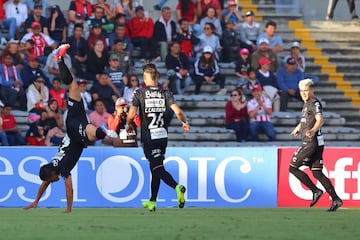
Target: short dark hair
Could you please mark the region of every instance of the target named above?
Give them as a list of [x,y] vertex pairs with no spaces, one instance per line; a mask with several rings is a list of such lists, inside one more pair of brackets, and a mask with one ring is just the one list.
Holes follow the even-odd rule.
[[178,22],[179,26],[180,25],[184,22],[188,22],[190,21],[186,18],[181,18]]
[[81,28],[83,31],[84,27],[83,24],[79,23],[76,23],[74,26],[74,30],[77,28]]
[[49,163],[45,165],[44,165],[40,168],[39,175],[40,179],[43,181],[48,181],[48,179],[50,179],[52,175],[52,172],[55,170],[52,164],[53,163]]
[[145,65],[144,64],[143,69],[144,74],[145,72],[150,74],[151,79],[154,81],[156,81],[157,78],[156,77],[157,72],[158,72],[155,64],[151,63]]
[[274,21],[270,20],[266,23],[265,28],[267,28],[269,26],[273,26],[275,29],[277,26],[277,25]]

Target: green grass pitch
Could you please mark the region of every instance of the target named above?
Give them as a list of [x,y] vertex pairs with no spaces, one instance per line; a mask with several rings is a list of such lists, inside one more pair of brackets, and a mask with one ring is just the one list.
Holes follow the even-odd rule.
[[182,209],[170,208],[159,208],[153,213],[141,208],[75,208],[71,214],[65,214],[63,209],[54,209],[41,208],[25,211],[19,208],[0,208],[0,239],[13,240],[49,240],[94,239],[107,240],[120,239],[124,240],[131,239],[141,240],[148,239],[164,240],[179,239],[202,239],[206,240],[229,239],[252,239],[256,240],[265,239],[314,240],[312,239],[343,240],[360,239],[360,209],[354,208],[341,208],[336,212],[328,212],[323,208],[186,208]]

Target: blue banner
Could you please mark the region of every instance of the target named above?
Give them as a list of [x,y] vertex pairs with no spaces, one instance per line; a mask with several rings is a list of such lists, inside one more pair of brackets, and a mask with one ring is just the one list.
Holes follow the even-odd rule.
[[[277,201],[277,148],[261,147],[257,148],[168,148],[165,161],[165,167],[179,183],[186,186],[186,207],[276,207]],[[90,147],[85,149],[78,163],[72,172],[74,191],[74,207],[141,207],[141,201],[150,199],[150,170],[141,148]],[[0,207],[21,207],[27,205],[34,200],[41,182],[38,176],[40,166],[50,161],[58,149],[51,147],[36,147],[8,148],[2,147],[0,151]],[[43,195],[39,207],[66,207],[64,180],[58,182],[53,183]],[[161,181],[157,204],[158,207],[175,207],[177,203],[176,192]]]

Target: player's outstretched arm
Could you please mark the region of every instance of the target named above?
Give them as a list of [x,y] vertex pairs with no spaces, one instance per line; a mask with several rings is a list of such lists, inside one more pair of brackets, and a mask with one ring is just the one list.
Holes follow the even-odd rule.
[[41,197],[46,190],[50,183],[51,182],[43,181],[39,188],[37,195],[34,201],[29,205],[24,207],[24,208],[22,209],[27,210],[31,208],[37,208],[38,202],[39,202]]
[[187,120],[186,117],[185,113],[182,110],[176,103],[173,103],[171,106],[171,108],[174,112],[176,116],[182,123],[182,127],[185,132],[188,132],[190,129],[190,125]]
[[70,174],[65,180],[65,188],[66,192],[67,206],[66,213],[71,213],[72,209],[73,201],[73,191],[72,178]]

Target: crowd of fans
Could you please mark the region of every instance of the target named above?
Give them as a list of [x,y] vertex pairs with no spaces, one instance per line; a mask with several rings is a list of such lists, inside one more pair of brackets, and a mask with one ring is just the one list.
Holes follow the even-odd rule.
[[[256,104],[249,105],[253,99],[254,86],[261,85],[264,97],[269,99],[270,105],[264,100],[269,110],[263,110],[268,116],[274,110],[286,111],[288,98],[298,98],[297,81],[303,79],[305,60],[299,43],[295,42],[289,55],[281,65],[278,53],[284,51],[282,39],[276,32],[276,23],[270,20],[264,24],[254,21],[255,14],[252,10],[242,14],[236,1],[200,0],[179,0],[175,9],[165,6],[161,8],[161,16],[155,22],[141,5],[134,6],[132,0],[119,0],[111,5],[104,0],[98,0],[93,5],[87,0],[72,0],[65,16],[58,5],[49,6],[45,0],[11,0],[0,0],[0,13],[1,29],[6,29],[7,33],[0,36],[3,49],[1,56],[0,75],[0,104],[2,108],[2,118],[0,122],[0,137],[2,145],[57,145],[63,133],[63,126],[61,120],[66,109],[67,92],[62,87],[59,77],[59,69],[50,51],[61,43],[68,42],[70,47],[64,61],[77,79],[82,92],[85,108],[90,115],[96,116],[97,121],[91,123],[98,125],[107,121],[109,115],[116,111],[116,101],[120,96],[129,104],[133,92],[142,85],[133,71],[134,61],[145,62],[164,61],[167,69],[167,78],[160,87],[168,88],[175,94],[182,95],[191,83],[195,84],[195,94],[200,94],[202,84],[217,84],[221,87],[217,94],[222,95],[227,93],[225,76],[220,73],[219,61],[235,65],[234,77],[238,78],[238,94],[242,96],[241,106],[248,104],[246,118],[251,120],[252,110],[257,109]],[[31,126],[24,140],[17,128],[15,119],[7,120],[12,108],[28,111]],[[227,128],[236,128],[228,120],[226,124]],[[248,139],[237,135],[239,141]],[[172,19],[172,14],[176,11],[176,19]],[[269,134],[269,139],[274,140],[275,136]],[[256,136],[250,127],[251,136]],[[233,104],[235,109],[244,112]],[[87,87],[90,82],[92,87]]]

